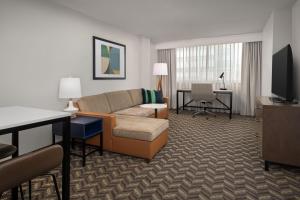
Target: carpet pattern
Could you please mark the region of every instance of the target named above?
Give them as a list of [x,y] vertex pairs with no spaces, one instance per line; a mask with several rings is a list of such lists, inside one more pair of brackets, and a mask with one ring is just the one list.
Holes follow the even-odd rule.
[[[251,118],[235,116],[230,121],[227,115],[219,115],[215,118],[207,119],[203,116],[191,117],[191,113],[187,112],[177,115],[173,111],[170,115],[170,132],[169,141],[165,148],[157,154],[151,163],[147,163],[143,159],[107,152],[101,157],[97,153],[87,157],[86,168],[81,168],[81,158],[72,157],[71,170],[71,199],[104,199],[108,200],[117,199],[173,199],[210,199],[215,200],[228,199],[293,200],[300,199],[300,169],[271,165],[269,173],[264,171],[262,161],[259,154],[258,141],[255,131],[256,121]],[[56,199],[54,188],[50,178],[38,178],[33,181],[33,199]],[[59,176],[59,169],[52,171]]]

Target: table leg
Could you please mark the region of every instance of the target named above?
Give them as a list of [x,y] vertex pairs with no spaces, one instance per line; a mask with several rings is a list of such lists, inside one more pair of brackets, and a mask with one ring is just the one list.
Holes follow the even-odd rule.
[[155,109],[155,118],[157,118],[157,109]]
[[[12,155],[12,158],[18,157],[19,153],[19,135],[18,131],[16,131],[12,133],[12,146],[13,144],[16,148],[17,146],[17,148],[16,152]],[[18,187],[16,187],[11,190],[11,194],[12,200],[17,200],[18,198]]]
[[62,199],[65,200],[69,200],[70,196],[70,117],[66,117],[63,123],[63,145],[64,154],[62,166]]
[[232,119],[232,92],[230,95],[230,114],[229,118]]
[[85,141],[86,140],[82,139],[82,157],[83,155],[82,159],[83,158],[82,162],[82,166],[85,167],[86,160],[86,156],[85,147],[86,149]]
[[177,90],[176,97],[176,112],[178,115],[179,111],[179,93]]
[[32,199],[31,195],[32,197],[32,183],[31,179],[28,183],[28,194],[29,192],[28,196],[29,194],[29,199],[31,200]]
[[269,161],[265,161],[265,171],[269,171],[270,162]]
[[103,153],[103,133],[104,132],[100,133],[100,154],[102,157]]
[[183,92],[183,111],[185,108],[185,92]]
[[52,131],[52,145],[56,144],[55,143],[55,135]]

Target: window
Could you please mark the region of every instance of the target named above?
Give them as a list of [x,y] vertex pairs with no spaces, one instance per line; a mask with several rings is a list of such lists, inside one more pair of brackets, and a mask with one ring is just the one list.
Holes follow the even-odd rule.
[[190,88],[191,82],[218,82],[220,74],[224,72],[225,74],[225,81],[229,83],[240,83],[241,81],[242,50],[242,43],[232,43],[230,44],[206,45],[189,47],[181,48],[176,48],[176,77],[178,88]]

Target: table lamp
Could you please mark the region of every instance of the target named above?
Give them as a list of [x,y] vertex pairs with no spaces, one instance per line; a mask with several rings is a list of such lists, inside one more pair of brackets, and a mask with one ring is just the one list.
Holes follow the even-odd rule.
[[63,110],[69,112],[74,112],[78,111],[78,108],[74,107],[73,103],[73,99],[82,97],[81,96],[81,89],[80,78],[74,78],[71,77],[67,78],[62,78],[60,81],[59,94],[59,98],[64,99],[69,99],[68,107],[65,109]]
[[223,88],[220,88],[220,90],[227,90],[225,87],[224,75],[224,71],[219,77],[219,79],[222,79],[223,81]]
[[159,78],[159,80],[157,86],[157,90],[162,92],[162,76],[167,76],[168,74],[167,63],[155,63],[153,69],[153,75],[161,76]]

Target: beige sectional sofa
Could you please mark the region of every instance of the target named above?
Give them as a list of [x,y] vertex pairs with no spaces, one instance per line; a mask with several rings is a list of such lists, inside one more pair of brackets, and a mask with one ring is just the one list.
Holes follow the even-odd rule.
[[[135,156],[151,160],[156,153],[167,143],[168,137],[168,108],[158,110],[158,118],[154,118],[154,110],[140,107],[143,102],[142,92],[141,89],[132,89],[134,90],[129,90],[110,92],[97,95],[83,97],[77,101],[77,105],[80,111],[78,115],[101,117],[104,121],[104,132],[103,139],[104,149],[110,151]],[[100,136],[96,136],[88,141],[91,144],[96,145],[100,144]],[[163,99],[167,102],[167,98]]]

